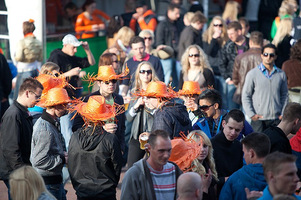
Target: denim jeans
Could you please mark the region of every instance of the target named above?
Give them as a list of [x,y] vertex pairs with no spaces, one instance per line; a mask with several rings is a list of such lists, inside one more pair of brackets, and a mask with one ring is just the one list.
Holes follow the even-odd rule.
[[226,98],[227,96],[227,109],[229,110],[236,109],[240,109],[240,105],[234,102],[233,100],[233,96],[236,90],[236,88],[234,84],[229,85],[229,84],[226,83],[227,93]]
[[72,129],[73,124],[73,120],[70,119],[73,117],[74,113],[70,113],[61,117],[60,118],[60,124],[61,132],[65,140],[66,148],[68,151],[69,143],[70,139],[72,134],[73,134]]
[[173,66],[175,66],[175,70],[173,70],[172,77],[173,77],[173,81],[172,85],[175,91],[178,91],[180,86],[179,87],[180,75],[182,68],[180,61],[176,61],[175,65]]
[[4,182],[8,190],[8,200],[11,200],[10,193],[10,191],[9,180],[4,180]]
[[171,74],[172,76],[173,63],[173,59],[171,58],[167,59],[163,60],[163,59],[160,60],[163,68],[164,76],[164,81],[166,85],[168,85],[170,80]]
[[272,126],[277,126],[279,124],[280,120],[279,119],[275,119],[273,120],[259,120],[253,121],[252,119],[251,124],[251,125],[255,133],[256,132],[262,132],[268,128]]
[[46,189],[58,200],[66,200],[66,195],[64,187],[62,183],[60,184],[48,184],[46,185]]
[[18,96],[19,90],[20,87],[25,79],[30,77],[34,77],[38,76],[38,70],[32,70],[34,71],[23,72],[19,72],[17,76],[17,78],[16,85],[14,89],[14,93],[13,100],[16,100]]

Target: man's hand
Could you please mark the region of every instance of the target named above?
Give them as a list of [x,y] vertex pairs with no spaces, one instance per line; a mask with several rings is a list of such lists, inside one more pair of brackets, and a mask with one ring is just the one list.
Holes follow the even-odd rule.
[[90,50],[88,42],[84,41],[86,42],[81,42],[81,44],[85,51],[86,50]]
[[251,191],[247,188],[245,188],[246,196],[248,200],[255,199],[256,199],[262,196],[263,194],[263,192],[261,191]]
[[256,121],[260,119],[260,118],[264,118],[262,117],[264,116],[256,114],[250,118],[254,121]]
[[69,153],[65,152],[64,151],[65,163],[68,164],[68,154]]
[[117,130],[117,124],[113,123],[108,123],[103,126],[104,130],[108,132],[108,133],[115,134],[115,133]]

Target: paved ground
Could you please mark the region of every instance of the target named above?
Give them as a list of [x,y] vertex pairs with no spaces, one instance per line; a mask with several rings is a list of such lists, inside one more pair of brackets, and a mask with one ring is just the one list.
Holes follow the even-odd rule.
[[[68,190],[67,196],[67,200],[75,200],[77,199],[75,193],[74,189],[73,188],[71,183],[67,183],[65,186],[65,189]],[[7,189],[3,181],[0,181],[0,200],[8,200],[7,193]],[[123,178],[125,171],[126,171],[125,168],[122,171],[122,172],[119,184],[117,188],[117,200],[121,199],[120,198],[120,196],[121,190],[120,192],[121,186],[121,182]]]

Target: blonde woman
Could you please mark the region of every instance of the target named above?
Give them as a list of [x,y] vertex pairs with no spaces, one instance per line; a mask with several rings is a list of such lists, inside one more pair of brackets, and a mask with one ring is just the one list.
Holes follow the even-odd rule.
[[215,85],[214,84],[214,76],[211,68],[208,61],[207,56],[201,48],[197,45],[190,45],[183,54],[181,62],[182,66],[182,71],[180,76],[180,80],[179,87],[181,88],[183,84],[184,81],[194,81],[198,82],[201,88],[202,88]]
[[291,45],[290,41],[292,40],[291,32],[292,30],[292,18],[285,18],[281,20],[275,36],[273,41],[272,42],[277,48],[277,58],[275,62],[276,66],[280,68],[282,67],[283,62],[284,62],[289,59],[289,57]]
[[237,17],[239,13],[240,7],[239,3],[235,1],[228,1],[225,6],[224,13],[223,11],[222,17],[226,23],[227,24],[228,24],[233,21],[238,21],[238,18]]
[[217,196],[215,186],[218,180],[218,175],[215,166],[215,162],[213,156],[213,148],[210,140],[204,132],[200,130],[195,130],[190,133],[186,138],[191,139],[198,143],[201,147],[201,151],[199,157],[192,162],[192,171],[196,172],[202,176],[207,178],[203,178],[205,182],[209,177],[209,182],[211,178],[211,183],[208,189],[208,191],[203,191],[208,194],[208,198],[206,199],[212,200],[216,200]]
[[[144,157],[145,151],[140,149],[139,139],[139,135],[144,132],[150,132],[152,127],[153,121],[153,117],[150,113],[150,109],[147,109],[144,105],[145,103],[143,97],[140,97],[132,101],[129,104],[128,112],[126,114],[126,119],[130,122],[132,122],[131,134],[129,142],[128,161],[128,169],[137,161]],[[147,62],[141,62],[138,66],[135,73],[135,78],[134,87],[132,90],[132,94],[142,89],[145,91],[147,89],[147,85],[152,81],[159,81],[159,80],[151,63]]]
[[204,32],[203,37],[203,48],[204,52],[208,55],[209,62],[215,74],[219,75],[220,74],[216,60],[218,57],[218,52],[225,44],[228,40],[227,30],[227,26],[224,20],[223,20],[221,16],[215,16],[212,20],[210,24],[208,29]]
[[23,166],[12,172],[9,179],[10,191],[10,195],[11,199],[16,200],[25,200],[23,199],[30,200],[55,200],[55,198],[47,191],[43,180],[39,173],[30,166]]
[[135,34],[133,30],[128,27],[124,26],[117,32],[116,40],[115,44],[110,48],[105,51],[104,53],[115,53],[121,66],[122,66],[129,54],[131,49],[130,46],[130,40]]

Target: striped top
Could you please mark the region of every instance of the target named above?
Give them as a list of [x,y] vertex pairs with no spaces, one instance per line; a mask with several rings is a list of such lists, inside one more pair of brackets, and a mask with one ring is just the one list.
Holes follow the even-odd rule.
[[161,171],[157,171],[155,170],[146,162],[151,174],[153,185],[156,197],[157,200],[159,200],[174,199],[176,191],[176,171],[175,167],[172,163],[168,163],[163,166],[163,170]]

